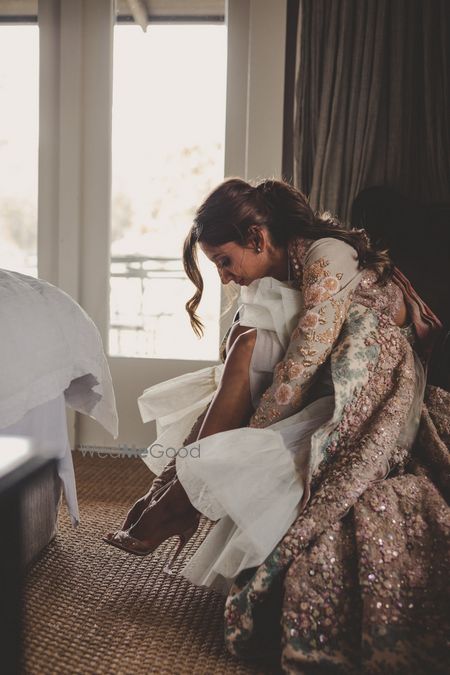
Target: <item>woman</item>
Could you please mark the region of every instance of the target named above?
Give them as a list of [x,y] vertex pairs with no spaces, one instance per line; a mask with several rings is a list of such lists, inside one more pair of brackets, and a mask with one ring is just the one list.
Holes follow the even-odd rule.
[[[233,281],[242,287],[239,320],[233,324],[226,343],[226,356],[218,387],[211,386],[213,397],[184,443],[188,451],[198,442],[201,456],[183,456],[168,464],[156,484],[130,511],[120,531],[107,535],[107,542],[136,554],[148,554],[171,535],[179,534],[181,547],[196,530],[200,513],[218,522],[181,573],[192,581],[229,593],[226,611],[226,640],[231,651],[243,653],[253,634],[255,606],[266,597],[299,554],[342,520],[366,489],[392,471],[403,471],[418,425],[425,382],[426,358],[439,323],[389,261],[388,253],[374,249],[363,230],[345,230],[328,214],[316,215],[301,192],[282,182],[267,180],[254,187],[239,179],[231,179],[217,187],[198,210],[184,247],[184,269],[198,290],[186,306],[195,332],[202,332],[196,312],[204,286],[196,261],[197,244],[217,267],[223,284]],[[332,543],[321,552],[329,560],[339,559]],[[155,403],[158,387],[146,392],[149,408]],[[325,643],[329,639],[326,614],[321,634]],[[189,416],[179,421],[181,430]],[[197,400],[206,401],[203,390]],[[302,632],[297,624],[289,630]]]

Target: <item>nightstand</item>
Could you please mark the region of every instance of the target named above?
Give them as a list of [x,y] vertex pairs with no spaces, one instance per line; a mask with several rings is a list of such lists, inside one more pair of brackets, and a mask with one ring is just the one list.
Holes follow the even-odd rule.
[[23,577],[22,550],[23,545],[21,507],[23,491],[32,480],[55,470],[56,460],[52,457],[43,456],[35,452],[31,442],[25,438],[2,436],[0,440],[0,517],[2,542],[0,560],[0,642],[1,670],[4,675],[14,675],[21,670],[22,630],[22,581]]

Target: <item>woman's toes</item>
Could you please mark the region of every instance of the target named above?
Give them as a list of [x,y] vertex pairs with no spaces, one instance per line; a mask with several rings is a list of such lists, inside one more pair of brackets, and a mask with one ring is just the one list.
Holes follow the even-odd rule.
[[116,540],[116,541],[121,539],[121,530],[117,530],[119,531],[109,532],[104,537],[110,540]]
[[136,550],[138,551],[145,550],[146,546],[145,545],[145,541],[142,541],[130,536],[129,532],[120,531],[116,533],[115,540],[121,544],[124,547],[130,550]]

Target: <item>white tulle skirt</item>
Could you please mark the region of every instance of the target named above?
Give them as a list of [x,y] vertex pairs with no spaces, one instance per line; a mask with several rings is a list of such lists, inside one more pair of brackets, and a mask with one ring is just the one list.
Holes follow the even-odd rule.
[[[262,429],[246,427],[218,433],[186,446],[182,445],[197,418],[215,394],[225,365],[221,364],[172,379],[147,389],[138,401],[143,421],[157,420],[157,438],[143,459],[152,472],[159,475],[167,462],[175,455],[177,475],[193,505],[216,524],[180,573],[193,583],[209,587],[226,594],[235,577],[244,569],[260,565],[276,546],[297,516],[304,491],[302,468],[308,463],[312,434],[333,415],[334,398],[330,381],[322,390],[322,395],[296,414]],[[240,324],[257,328],[257,338],[250,366],[250,386],[254,406],[272,380],[274,366],[283,358],[291,332],[301,307],[301,294],[288,285],[271,278],[264,278],[241,290]]]

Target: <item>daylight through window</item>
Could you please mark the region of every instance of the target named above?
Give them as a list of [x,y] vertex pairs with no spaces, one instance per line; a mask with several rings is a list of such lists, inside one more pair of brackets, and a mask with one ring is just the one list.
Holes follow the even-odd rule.
[[220,299],[220,283],[214,267],[201,256],[206,293],[198,311],[206,327],[205,337],[199,341],[192,331],[184,305],[194,292],[191,282],[186,279],[181,260],[182,245],[196,207],[216,184],[223,180],[224,158],[226,63],[226,26],[205,24],[165,25],[151,24],[145,33],[136,26],[116,25],[114,39],[112,238],[111,258],[110,351],[111,355],[190,359],[216,359],[218,354]]

